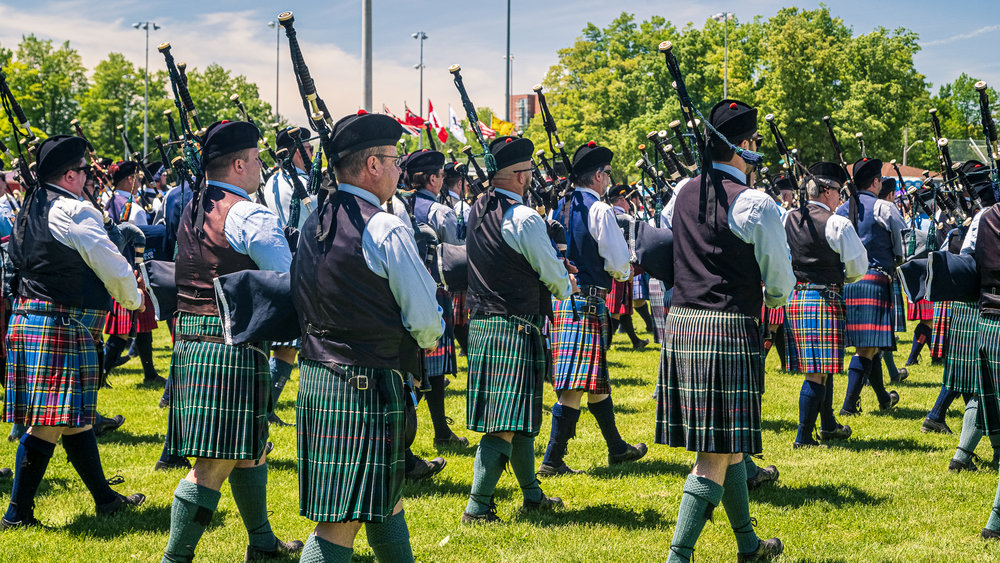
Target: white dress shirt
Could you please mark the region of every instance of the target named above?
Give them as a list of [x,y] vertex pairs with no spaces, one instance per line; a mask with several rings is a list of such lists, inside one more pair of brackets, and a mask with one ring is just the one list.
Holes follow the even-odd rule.
[[535,210],[523,205],[523,196],[507,190],[495,188],[496,192],[517,201],[518,205],[511,206],[504,214],[501,226],[502,236],[505,243],[525,258],[539,276],[540,280],[548,289],[555,299],[560,300],[568,298],[572,292],[569,275],[562,260],[558,257],[548,235],[545,220]]
[[251,258],[259,269],[280,272],[289,272],[291,260],[291,253],[276,214],[264,206],[249,199],[249,193],[236,186],[214,180],[207,182],[247,199],[232,205],[227,215],[224,226],[224,236],[234,250]]
[[627,281],[631,273],[630,252],[623,233],[618,224],[612,207],[601,200],[601,196],[595,191],[589,188],[581,187],[574,187],[580,191],[590,193],[598,199],[590,208],[588,214],[589,232],[596,242],[599,254],[604,260],[605,271],[618,281]]
[[[268,208],[276,214],[279,220],[279,224],[282,228],[287,225],[290,217],[292,199],[294,191],[290,176],[282,169],[275,173],[268,181],[262,192],[264,203]],[[299,206],[299,217],[298,224],[292,226],[300,230],[310,212],[304,203],[300,199]],[[309,173],[296,168],[300,180],[304,187],[308,188],[309,182]]]
[[465,241],[458,237],[458,225],[456,212],[448,206],[440,203],[437,196],[429,190],[425,189],[420,189],[414,195],[415,199],[419,195],[431,198],[435,201],[430,206],[428,217],[428,222],[438,236],[438,241],[456,245],[464,245]]

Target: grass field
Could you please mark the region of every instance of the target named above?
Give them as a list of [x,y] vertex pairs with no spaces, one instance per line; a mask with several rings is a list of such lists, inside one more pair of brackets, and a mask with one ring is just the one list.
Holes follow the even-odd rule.
[[[846,421],[854,430],[854,438],[827,449],[791,450],[797,424],[800,377],[779,372],[776,356],[771,355],[763,403],[764,463],[777,465],[782,475],[779,482],[751,492],[751,512],[758,520],[760,537],[780,537],[787,547],[782,561],[1000,561],[1000,544],[983,542],[978,535],[989,513],[997,483],[996,472],[949,474],[946,466],[954,451],[958,435],[921,434],[920,423],[940,389],[941,367],[931,367],[925,349],[922,365],[911,368],[911,379],[898,387],[902,401],[892,413],[870,412],[876,400],[869,388],[863,394],[863,415]],[[449,465],[432,481],[407,487],[404,501],[416,559],[424,561],[660,561],[666,559],[683,483],[693,461],[693,454],[652,444],[655,408],[651,395],[657,372],[658,350],[633,352],[620,334],[609,357],[618,421],[624,439],[649,443],[651,452],[640,462],[608,468],[605,447],[593,418],[584,412],[566,460],[588,474],[543,481],[545,493],[564,498],[566,508],[551,515],[517,517],[520,495],[512,474],[503,475],[496,500],[504,525],[469,528],[458,524],[471,484],[474,451],[444,453]],[[106,519],[96,517],[91,497],[58,447],[38,495],[36,515],[54,530],[10,531],[0,534],[0,561],[158,561],[167,540],[172,493],[184,471],[154,472],[152,468],[160,453],[167,414],[156,406],[161,391],[142,387],[138,359],[112,374],[114,389],[101,392],[100,412],[126,415],[126,425],[99,440],[106,473],[127,478],[119,492],[144,492],[149,499],[141,509]],[[305,539],[314,525],[298,515],[294,428],[274,428],[268,491],[273,527],[282,539]],[[247,536],[226,485],[218,511],[198,548],[199,561],[242,561]],[[696,561],[735,561],[735,542],[721,506],[698,541]],[[456,421],[455,431],[477,443],[478,436],[464,429],[464,371],[448,389],[448,412]],[[435,456],[427,408],[420,407],[420,432],[413,450],[422,457]],[[286,420],[293,420],[297,372],[283,395],[278,412]],[[162,328],[157,331],[157,361],[161,374],[167,375],[169,334]],[[15,444],[0,440],[0,467],[14,464]],[[357,561],[373,560],[362,531],[354,550]],[[550,421],[547,413],[535,448],[539,463],[547,440]],[[949,412],[947,423],[957,432],[961,424],[961,400]],[[6,506],[11,481],[0,481],[0,503]],[[896,362],[902,366],[910,342],[905,336]],[[987,460],[993,455],[985,440],[976,451]],[[837,378],[836,394],[842,399],[847,380]],[[548,387],[544,401],[549,408],[556,397]]]

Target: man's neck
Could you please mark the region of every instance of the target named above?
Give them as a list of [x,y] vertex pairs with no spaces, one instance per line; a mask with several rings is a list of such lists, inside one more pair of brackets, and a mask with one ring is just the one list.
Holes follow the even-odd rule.
[[82,193],[82,188],[79,190],[75,190],[68,186],[62,182],[55,182],[51,184],[77,197],[81,197]]
[[500,189],[514,193],[519,196],[523,197],[524,193],[524,187],[520,187],[510,184],[506,182],[502,182],[498,183],[494,181],[493,186],[496,189]]

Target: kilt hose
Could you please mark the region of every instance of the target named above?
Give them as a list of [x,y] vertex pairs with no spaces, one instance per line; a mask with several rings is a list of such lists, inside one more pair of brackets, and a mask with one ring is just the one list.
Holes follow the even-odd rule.
[[633,278],[632,284],[633,300],[648,300],[650,287],[651,279],[648,273],[637,273]]
[[437,301],[442,310],[445,323],[445,331],[438,341],[438,346],[432,353],[422,349],[421,355],[423,359],[424,377],[442,376],[446,374],[457,375],[457,365],[454,335],[454,321],[451,296],[445,289],[438,287],[436,295]]
[[200,336],[212,340],[222,339],[221,323],[218,317],[179,313],[175,327],[175,339],[170,368],[169,453],[177,456],[243,460],[259,458],[263,454],[268,435],[267,417],[272,408],[270,401],[271,382],[268,361],[269,351],[266,344],[230,346],[218,341],[200,341],[192,339]]
[[467,326],[469,323],[469,311],[466,304],[466,300],[467,292],[463,291],[459,292],[451,292],[454,323],[455,326]]
[[961,393],[974,393],[978,394],[982,392],[982,373],[977,342],[979,319],[978,302],[951,302],[951,320],[949,330],[949,351],[945,362],[943,384],[949,390]]
[[952,302],[934,302],[934,318],[931,345],[931,358],[935,360],[940,360],[946,357],[949,352],[949,328],[951,323],[952,307]]
[[864,347],[887,348],[893,346],[893,313],[890,278],[877,270],[869,270],[861,280],[846,285],[843,292],[846,306],[846,346],[860,348]]
[[632,305],[633,295],[632,281],[621,282],[613,280],[611,289],[606,298],[606,305],[609,314],[624,315],[632,315],[633,311]]
[[64,306],[45,301],[18,297],[14,302],[6,339],[7,361],[4,421],[23,425],[83,427],[94,422],[98,389],[100,384],[100,365],[98,359],[98,350],[106,310],[86,309]]
[[485,315],[477,314],[470,321],[468,386],[467,390],[467,429],[482,433],[503,432],[516,432],[528,435],[537,435],[541,425],[543,383],[547,366],[547,351],[541,330],[544,318],[539,315],[517,316]]
[[816,286],[800,285],[793,291],[790,301],[785,307],[785,326],[789,371],[802,373],[843,374],[843,364],[845,352],[845,301],[839,292]]
[[933,320],[933,303],[924,299],[914,303],[907,302],[907,320],[928,321]]
[[329,366],[303,358],[300,363],[300,383],[296,403],[296,424],[299,480],[300,515],[316,522],[338,522],[355,521],[381,523],[390,516],[401,496],[405,472],[404,413],[405,400],[409,400],[401,372],[390,369],[355,366]]
[[668,315],[663,343],[657,389],[656,443],[685,448],[694,452],[755,454],[761,452],[761,397],[764,371],[762,349],[763,329],[756,319],[741,314],[673,307]]
[[907,332],[907,310],[903,295],[901,284],[898,279],[894,277],[892,282],[893,300],[893,313],[894,325],[893,332]]
[[980,315],[977,325],[977,346],[981,367],[981,413],[980,420],[983,424],[985,434],[990,436],[1000,434],[1000,396],[996,393],[1000,384],[1000,316],[992,315]]
[[664,291],[662,282],[654,278],[650,280],[649,291],[649,296],[651,315],[655,326],[657,341],[662,342],[663,333],[667,311],[667,303],[665,299],[666,295]]
[[554,316],[553,329],[550,334],[553,371],[553,387],[555,391],[578,390],[596,394],[610,394],[610,385],[606,357],[606,352],[611,340],[609,315],[605,303],[605,290],[591,286],[584,286],[595,294],[586,296],[574,296],[554,303]]
[[[129,311],[116,302],[112,300],[112,310],[107,313],[104,331],[108,335],[128,337],[138,333],[152,332],[158,327],[153,304],[148,292],[143,290],[145,309],[142,313]],[[133,329],[133,320],[135,320],[135,326]]]

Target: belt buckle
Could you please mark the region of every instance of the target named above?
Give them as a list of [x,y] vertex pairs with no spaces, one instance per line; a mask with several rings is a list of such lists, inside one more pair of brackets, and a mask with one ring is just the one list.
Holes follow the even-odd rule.
[[357,391],[363,391],[369,389],[369,378],[365,375],[353,375],[348,381],[348,383],[354,385]]
[[584,312],[590,314],[597,314],[598,312],[598,306],[594,305],[590,305],[590,306],[585,307]]

